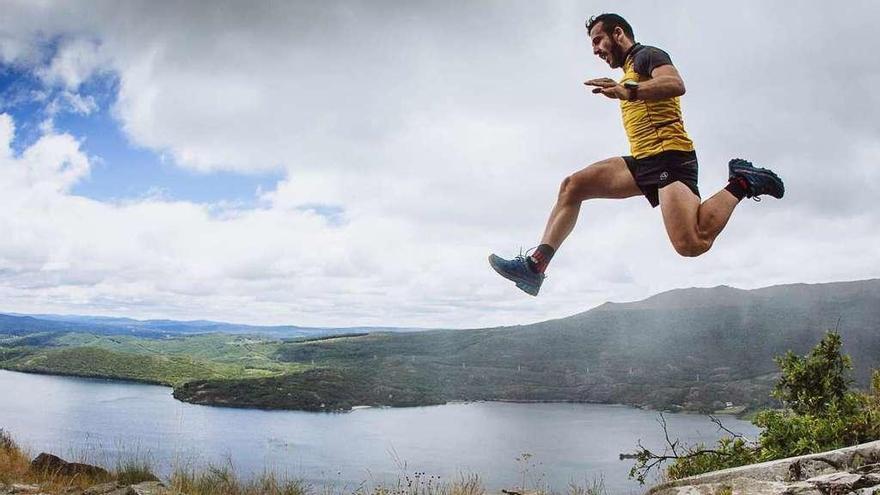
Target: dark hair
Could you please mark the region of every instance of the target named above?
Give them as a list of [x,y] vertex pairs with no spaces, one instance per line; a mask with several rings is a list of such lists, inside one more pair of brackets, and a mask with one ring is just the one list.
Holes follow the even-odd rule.
[[586,27],[589,33],[597,23],[602,22],[603,31],[611,35],[616,27],[620,27],[626,36],[632,40],[635,41],[633,30],[631,26],[624,18],[617,14],[611,13],[605,13],[589,18],[586,23]]

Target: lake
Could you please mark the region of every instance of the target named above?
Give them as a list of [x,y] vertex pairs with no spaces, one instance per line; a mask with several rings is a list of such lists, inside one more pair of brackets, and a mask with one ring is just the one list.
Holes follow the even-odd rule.
[[[527,488],[542,485],[564,493],[570,480],[584,485],[601,475],[609,493],[641,493],[645,490],[626,477],[632,460],[619,461],[618,453],[631,451],[640,439],[646,447],[660,451],[665,444],[657,413],[624,406],[558,403],[535,404],[483,402],[408,408],[368,408],[345,413],[321,413],[251,410],[191,405],[174,400],[168,387],[101,380],[26,374],[0,370],[0,425],[34,455],[45,450],[69,460],[80,460],[112,467],[120,456],[149,455],[161,476],[167,475],[175,463],[232,463],[238,473],[246,477],[270,469],[309,481],[317,490],[330,486],[350,492],[363,482],[392,481],[418,471],[448,481],[462,473],[477,473],[490,491],[518,488],[525,478]],[[688,443],[713,441],[722,435],[706,416],[690,414],[665,414],[671,436]],[[722,416],[726,427],[754,438],[759,430],[748,422]],[[531,454],[527,461],[520,460],[523,453]]]

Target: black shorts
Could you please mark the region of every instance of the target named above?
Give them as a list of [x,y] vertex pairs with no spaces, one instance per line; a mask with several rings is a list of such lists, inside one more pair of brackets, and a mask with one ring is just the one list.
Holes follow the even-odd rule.
[[659,206],[659,189],[679,180],[699,197],[700,195],[697,184],[698,176],[698,163],[695,151],[673,151],[664,151],[658,154],[638,159],[631,156],[623,157],[638,186],[653,207]]

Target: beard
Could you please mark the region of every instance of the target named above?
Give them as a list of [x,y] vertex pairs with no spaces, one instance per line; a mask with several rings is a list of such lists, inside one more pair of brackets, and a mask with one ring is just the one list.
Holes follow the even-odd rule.
[[610,49],[609,53],[611,57],[611,68],[618,68],[622,67],[625,61],[625,52],[621,46],[617,42],[612,39],[611,41],[612,45]]

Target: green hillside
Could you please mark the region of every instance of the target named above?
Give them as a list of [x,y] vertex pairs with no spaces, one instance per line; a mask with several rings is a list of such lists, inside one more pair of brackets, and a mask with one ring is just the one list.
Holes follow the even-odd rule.
[[159,340],[122,336],[95,335],[80,333],[68,333],[19,337],[10,344],[0,344],[0,366],[15,370],[52,374],[125,379],[176,386],[196,379],[243,379],[272,376],[302,371],[309,366],[278,362],[272,357],[282,342],[251,337],[216,334],[177,337]]
[[[767,404],[776,373],[773,357],[790,349],[802,354],[830,328],[839,326],[846,350],[853,357],[859,382],[865,384],[871,368],[880,367],[880,280],[847,283],[785,286],[746,292],[726,287],[672,291],[638,303],[609,304],[569,318],[516,327],[403,334],[379,334],[306,343],[287,343],[279,348],[278,360],[346,371],[344,375],[312,375],[248,381],[251,390],[290,389],[283,394],[260,393],[259,407],[302,408],[302,401],[295,391],[320,395],[326,407],[346,407],[336,396],[357,397],[366,405],[396,405],[383,392],[388,389],[411,390],[418,386],[429,392],[430,402],[458,400],[510,400],[616,402],[662,409],[712,411],[732,405],[753,409]],[[243,385],[217,379],[189,384],[175,392],[180,399],[201,403],[236,402]],[[359,382],[345,381],[350,374],[364,377]]]
[[767,405],[777,375],[773,357],[789,350],[802,354],[829,329],[839,328],[846,352],[852,356],[858,385],[866,385],[871,368],[880,368],[880,280],[841,283],[780,286],[748,291],[724,287],[670,291],[638,302],[604,305],[571,317],[522,326],[486,329],[357,334],[298,341],[285,341],[263,337],[219,334],[157,338],[38,331],[0,335],[0,367],[30,371],[142,380],[175,385],[175,397],[188,402],[243,407],[318,410],[347,409],[355,405],[402,406],[465,400],[566,401],[620,403],[666,410],[713,411],[726,408],[753,409]]
[[225,374],[219,370],[215,370],[201,362],[183,357],[145,356],[115,352],[93,347],[79,347],[53,350],[33,354],[20,360],[13,369],[18,369],[45,373],[91,377],[107,377],[161,384],[174,385],[197,378],[232,378],[232,374]]

